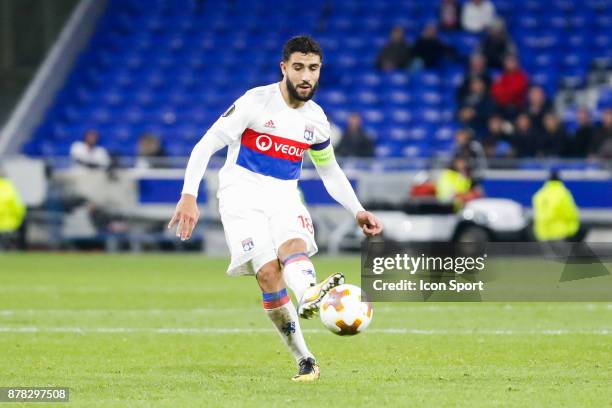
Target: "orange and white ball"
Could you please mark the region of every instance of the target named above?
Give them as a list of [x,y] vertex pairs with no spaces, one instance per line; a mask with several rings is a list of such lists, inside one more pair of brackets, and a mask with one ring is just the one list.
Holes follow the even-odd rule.
[[341,336],[358,334],[366,329],[372,320],[373,312],[372,304],[368,302],[364,292],[357,286],[348,284],[344,284],[336,287],[326,294],[321,303],[320,310],[320,317],[322,322],[330,331]]

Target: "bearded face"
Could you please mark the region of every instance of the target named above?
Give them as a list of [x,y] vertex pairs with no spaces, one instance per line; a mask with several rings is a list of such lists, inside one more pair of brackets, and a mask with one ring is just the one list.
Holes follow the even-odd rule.
[[321,60],[320,56],[312,53],[304,54],[295,52],[291,55],[289,60],[280,64],[284,75],[284,81],[291,99],[302,102],[309,101],[315,94],[318,84],[320,74]]

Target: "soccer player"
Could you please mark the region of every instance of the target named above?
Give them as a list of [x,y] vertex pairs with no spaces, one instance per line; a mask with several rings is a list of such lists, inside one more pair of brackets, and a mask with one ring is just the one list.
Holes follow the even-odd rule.
[[[293,381],[312,381],[319,378],[319,368],[313,355],[307,348],[297,316],[307,319],[317,315],[321,298],[332,288],[344,282],[344,276],[338,272],[317,284],[315,269],[310,259],[317,251],[311,218],[301,199],[297,186],[304,154],[308,152],[329,194],[353,215],[365,235],[372,236],[382,232],[382,225],[373,214],[364,210],[345,175],[336,162],[330,139],[330,125],[321,107],[311,100],[317,88],[322,64],[322,50],[316,41],[306,35],[291,38],[285,45],[280,66],[283,76],[281,82],[249,90],[237,100],[211,127],[193,149],[186,170],[182,194],[168,228],[177,224],[176,235],[182,240],[189,239],[199,216],[196,200],[199,185],[211,156],[224,146],[228,146],[227,160],[219,173],[219,209],[231,258],[227,273],[231,275],[254,274],[263,294],[263,305],[267,315],[299,364],[299,373],[293,377]],[[292,290],[298,303],[297,311],[289,297],[286,286]]]

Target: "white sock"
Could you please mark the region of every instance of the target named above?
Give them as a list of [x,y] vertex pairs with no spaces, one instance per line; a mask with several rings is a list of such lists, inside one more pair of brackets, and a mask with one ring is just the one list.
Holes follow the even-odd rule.
[[286,284],[293,292],[298,302],[300,302],[307,288],[316,285],[316,271],[309,257],[304,253],[297,253],[292,255],[291,255],[283,260],[283,274]]
[[300,326],[296,310],[287,293],[286,288],[273,293],[263,293],[263,302],[266,313],[276,328],[281,338],[295,358],[297,362],[305,358],[313,357],[306,345]]

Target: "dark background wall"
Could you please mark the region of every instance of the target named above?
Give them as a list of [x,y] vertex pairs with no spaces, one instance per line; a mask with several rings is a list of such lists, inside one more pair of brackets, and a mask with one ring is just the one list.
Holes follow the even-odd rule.
[[37,67],[43,60],[79,0],[0,0],[0,127],[3,125],[15,104],[36,71]]

